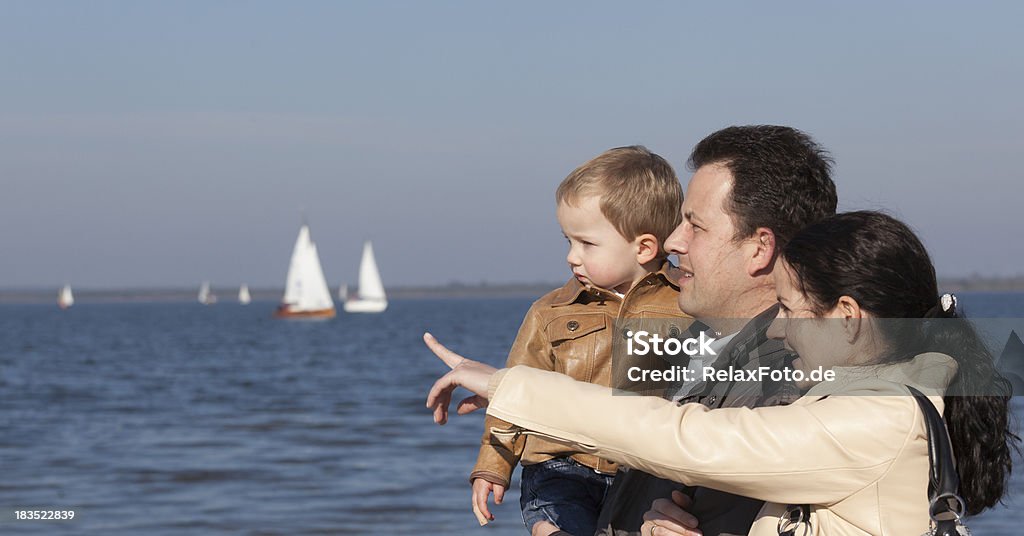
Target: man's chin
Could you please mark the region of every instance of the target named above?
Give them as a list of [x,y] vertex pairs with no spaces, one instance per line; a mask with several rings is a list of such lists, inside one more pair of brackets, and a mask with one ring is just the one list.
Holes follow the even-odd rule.
[[679,308],[683,313],[695,318],[699,317],[698,316],[698,309],[692,300],[688,299],[681,293],[677,301],[677,304]]

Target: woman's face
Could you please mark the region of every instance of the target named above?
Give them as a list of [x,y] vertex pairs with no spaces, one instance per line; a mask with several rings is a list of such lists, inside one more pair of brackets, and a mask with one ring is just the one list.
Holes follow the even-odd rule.
[[[852,351],[852,344],[849,339],[844,320],[846,313],[840,311],[840,305],[820,316],[814,312],[813,300],[801,292],[791,267],[781,258],[773,271],[780,309],[779,314],[768,330],[768,337],[785,340],[785,346],[800,356],[793,362],[793,368],[803,371],[807,378],[815,369],[826,371],[837,365],[848,364]],[[816,383],[808,378],[801,382],[797,382],[800,388],[807,388]]]

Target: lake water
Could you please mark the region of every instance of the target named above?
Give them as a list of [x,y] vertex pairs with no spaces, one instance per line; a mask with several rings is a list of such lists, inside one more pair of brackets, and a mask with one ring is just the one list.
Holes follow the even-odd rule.
[[[326,322],[281,321],[270,318],[275,303],[231,304],[79,304],[67,311],[43,305],[1,305],[0,316],[0,534],[147,534],[354,534],[525,535],[518,508],[518,481],[495,512],[498,520],[480,529],[471,511],[467,475],[475,459],[483,415],[453,417],[446,427],[436,427],[423,403],[428,386],[446,369],[420,342],[425,329],[459,352],[501,364],[530,300],[398,300],[382,315],[344,315]],[[1024,464],[1014,476],[1008,505],[972,520],[977,534],[1017,534],[1024,523]],[[1024,294],[967,294],[960,299],[976,317],[1024,317]],[[16,521],[14,510],[74,510],[70,521]],[[1014,407],[1018,416],[1024,415],[1024,399],[1017,398]]]

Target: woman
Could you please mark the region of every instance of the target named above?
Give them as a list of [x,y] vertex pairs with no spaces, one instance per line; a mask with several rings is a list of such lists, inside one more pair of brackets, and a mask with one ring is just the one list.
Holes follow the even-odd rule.
[[[923,391],[945,418],[954,448],[967,514],[974,514],[1000,501],[1011,467],[1010,450],[1019,439],[1008,428],[1008,391],[972,328],[965,321],[905,320],[953,316],[956,306],[940,304],[934,269],[922,244],[905,225],[888,216],[870,211],[839,215],[805,229],[783,249],[776,282],[781,310],[768,335],[781,338],[800,356],[792,365],[808,375],[815,369],[834,371],[835,380],[803,385],[807,394],[789,406],[752,409],[734,408],[710,410],[699,404],[678,405],[652,397],[610,396],[607,389],[579,383],[561,375],[520,367],[499,371],[450,353],[427,335],[427,342],[454,369],[435,384],[427,400],[439,423],[444,421],[452,388],[459,384],[478,394],[460,403],[461,414],[490,403],[488,413],[535,433],[565,441],[582,450],[685,484],[710,487],[767,501],[749,534],[778,534],[779,521],[791,505],[809,505],[809,534],[920,534],[928,529],[928,442],[921,412],[906,385]],[[672,534],[657,523],[645,523],[644,534]],[[998,396],[975,396],[984,385]],[[510,438],[525,432],[515,428],[506,434]]]

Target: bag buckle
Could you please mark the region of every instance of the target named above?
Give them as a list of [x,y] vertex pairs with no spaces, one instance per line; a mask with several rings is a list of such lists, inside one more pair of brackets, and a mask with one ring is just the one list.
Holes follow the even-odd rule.
[[810,530],[809,509],[808,505],[789,505],[785,513],[780,515],[777,527],[778,536],[797,536],[797,529],[803,524],[803,530],[800,536],[807,536]]
[[930,529],[921,536],[972,536],[969,528],[962,523],[961,519],[966,509],[965,501],[958,495],[953,493],[947,493],[936,496],[929,504]]

